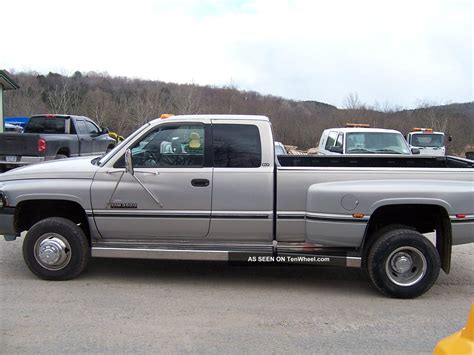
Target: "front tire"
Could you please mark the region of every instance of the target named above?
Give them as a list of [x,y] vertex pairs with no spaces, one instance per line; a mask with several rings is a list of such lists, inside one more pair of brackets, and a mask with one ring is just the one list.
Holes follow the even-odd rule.
[[399,228],[390,230],[380,236],[374,243],[369,252],[367,266],[370,278],[373,284],[383,293],[391,297],[400,298],[414,298],[421,295],[429,290],[436,281],[438,277],[440,269],[440,258],[438,252],[431,242],[415,230],[406,228]]
[[58,217],[52,217],[41,220],[31,227],[26,236],[23,245],[23,255],[25,262],[31,271],[40,278],[47,280],[66,280],[75,278],[84,270],[87,265],[90,255],[90,248],[87,238],[81,228],[71,221],[67,219]]

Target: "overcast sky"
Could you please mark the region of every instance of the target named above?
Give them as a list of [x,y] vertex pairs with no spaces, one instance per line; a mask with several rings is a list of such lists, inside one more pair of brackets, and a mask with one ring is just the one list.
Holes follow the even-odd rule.
[[172,82],[222,86],[233,85],[241,89],[301,100],[315,100],[341,106],[349,93],[357,92],[362,102],[415,107],[422,101],[441,103],[473,101],[473,0],[328,0],[324,1],[274,0],[232,0],[228,1],[206,0],[83,0],[79,1],[49,0],[10,0],[2,3],[0,61],[0,69],[20,71],[57,72],[71,74],[76,70],[106,72],[112,75]]

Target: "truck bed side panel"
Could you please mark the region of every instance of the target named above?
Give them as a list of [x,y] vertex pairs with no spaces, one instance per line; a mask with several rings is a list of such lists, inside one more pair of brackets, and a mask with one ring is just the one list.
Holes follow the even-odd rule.
[[[472,190],[473,172],[469,169],[425,169],[421,170],[417,168],[323,168],[278,168],[277,207],[278,216],[277,227],[277,240],[282,241],[308,241],[325,245],[346,245],[348,238],[352,241],[350,245],[356,245],[362,239],[365,229],[363,220],[355,222],[351,219],[353,213],[363,213],[367,218],[376,208],[386,204],[401,203],[399,199],[408,198],[415,198],[411,202],[403,200],[407,203],[415,203],[417,197],[423,197],[445,201],[444,207],[449,214],[462,213],[473,214],[472,207]],[[352,195],[363,187],[372,194],[372,203],[365,209],[344,210],[341,200],[346,195]],[[322,183],[325,189],[331,190],[326,197],[320,195],[324,192],[317,186]],[[459,211],[449,210],[447,201],[451,202]],[[373,181],[382,181],[382,186],[378,189],[374,186]],[[397,199],[391,201],[387,200],[392,192]],[[356,195],[354,199],[348,196],[347,205],[353,200],[358,200]],[[328,219],[332,219],[337,228],[330,226]],[[461,194],[457,195],[451,189],[455,190],[457,185]],[[398,191],[392,191],[397,184],[401,185]],[[392,183],[383,184],[388,180],[393,180]],[[443,190],[445,194],[444,198],[440,197]],[[339,185],[338,182],[348,182]],[[312,214],[313,219],[307,219]],[[309,239],[305,239],[308,232]],[[442,205],[442,201],[437,204]],[[379,202],[378,206],[375,201]]]

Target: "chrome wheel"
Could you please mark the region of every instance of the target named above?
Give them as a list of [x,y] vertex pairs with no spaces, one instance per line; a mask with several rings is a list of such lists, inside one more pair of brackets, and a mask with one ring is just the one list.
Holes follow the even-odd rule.
[[69,243],[66,238],[59,234],[55,233],[46,233],[39,237],[34,246],[34,256],[37,262],[45,269],[54,271],[59,270],[67,266],[71,259],[71,248]]
[[388,257],[385,264],[385,270],[388,277],[393,283],[399,286],[412,286],[421,280],[426,273],[427,267],[426,257],[417,249],[413,247],[405,246],[393,251]]

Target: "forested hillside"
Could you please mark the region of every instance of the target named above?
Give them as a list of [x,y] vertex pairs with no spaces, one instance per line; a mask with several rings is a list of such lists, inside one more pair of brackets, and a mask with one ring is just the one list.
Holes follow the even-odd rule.
[[416,110],[407,110],[371,107],[359,102],[356,93],[347,97],[344,110],[318,101],[295,101],[273,96],[266,96],[250,91],[241,91],[232,87],[215,87],[177,84],[109,76],[105,74],[77,72],[70,77],[54,73],[43,75],[35,73],[17,73],[13,76],[20,86],[19,90],[5,92],[5,116],[26,116],[38,113],[65,113],[89,116],[102,126],[126,135],[144,123],[165,113],[184,114],[214,113],[219,114],[259,114],[268,116],[271,120],[277,140],[289,145],[295,145],[304,149],[316,146],[322,130],[330,127],[343,126],[347,122],[370,123],[372,127],[393,128],[405,134],[414,127],[430,127],[450,134],[454,137],[449,149],[450,154],[462,154],[468,145],[474,144],[474,102],[439,106],[431,106],[426,104]]

